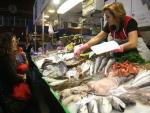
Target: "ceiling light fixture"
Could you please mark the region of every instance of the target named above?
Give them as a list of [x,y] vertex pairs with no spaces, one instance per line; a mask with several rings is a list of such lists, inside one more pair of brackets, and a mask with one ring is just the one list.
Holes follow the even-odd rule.
[[53,3],[57,5],[60,3],[60,0],[53,0]]
[[41,19],[41,21],[46,21],[46,19]]
[[66,1],[58,8],[57,13],[59,14],[63,14],[70,10],[70,9],[74,7],[78,4],[84,0],[68,0]]
[[49,18],[49,16],[48,15],[44,15],[44,18]]
[[55,10],[51,9],[52,10],[48,10],[49,13],[55,13]]

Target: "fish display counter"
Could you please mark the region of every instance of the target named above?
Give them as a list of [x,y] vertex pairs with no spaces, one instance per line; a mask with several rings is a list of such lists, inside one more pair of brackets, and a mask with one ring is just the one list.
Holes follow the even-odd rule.
[[[121,112],[128,113],[138,112],[141,113],[149,113],[150,111],[150,70],[147,69],[146,66],[140,65],[140,64],[127,61],[122,62],[118,62],[109,54],[103,54],[94,56],[90,58],[85,56],[78,58],[74,58],[73,53],[68,53],[63,51],[59,51],[51,51],[44,55],[40,55],[32,56],[32,59],[42,75],[42,78],[47,84],[50,88],[50,90],[60,103],[67,113],[123,113]],[[149,64],[144,64],[147,65]]]

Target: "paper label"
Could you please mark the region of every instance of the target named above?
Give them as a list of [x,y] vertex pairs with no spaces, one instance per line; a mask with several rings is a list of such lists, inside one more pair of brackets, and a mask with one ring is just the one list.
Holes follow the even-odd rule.
[[119,44],[115,41],[110,41],[108,42],[104,42],[100,44],[92,46],[91,48],[94,53],[96,54],[100,54],[104,53],[115,50],[120,48]]

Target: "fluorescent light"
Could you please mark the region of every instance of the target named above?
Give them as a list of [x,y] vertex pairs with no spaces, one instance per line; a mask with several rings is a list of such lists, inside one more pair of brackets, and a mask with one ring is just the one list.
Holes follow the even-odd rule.
[[66,1],[58,8],[57,13],[59,14],[63,14],[67,12],[69,10],[74,7],[78,4],[84,0],[68,0]]
[[46,19],[41,19],[41,21],[46,21]]
[[45,26],[49,26],[49,23],[46,23]]
[[58,4],[60,3],[60,0],[53,0],[53,3],[57,5]]
[[49,16],[48,15],[44,15],[44,18],[49,18]]
[[51,9],[52,10],[48,10],[49,13],[55,13],[55,10]]

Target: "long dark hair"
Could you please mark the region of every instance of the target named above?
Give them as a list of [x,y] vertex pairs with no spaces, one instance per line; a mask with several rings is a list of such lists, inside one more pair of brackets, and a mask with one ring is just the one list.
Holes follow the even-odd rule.
[[14,57],[12,53],[12,42],[13,34],[9,33],[2,33],[4,34],[0,34],[0,83],[1,87],[5,93],[11,93],[13,88],[15,84],[17,84],[20,80],[21,79],[17,78],[16,67],[15,69],[15,64],[12,58]]

